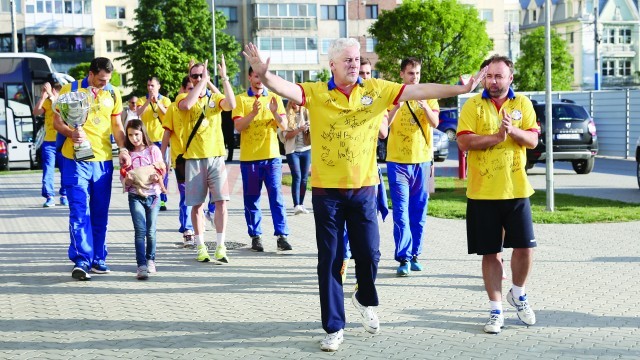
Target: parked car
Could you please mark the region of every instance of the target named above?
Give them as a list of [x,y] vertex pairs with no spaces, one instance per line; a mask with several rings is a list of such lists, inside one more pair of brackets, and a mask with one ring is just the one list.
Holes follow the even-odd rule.
[[638,141],[636,143],[636,176],[638,179],[638,187],[640,187],[640,137],[638,137]]
[[[598,141],[595,122],[584,107],[568,99],[552,103],[553,161],[570,161],[575,172],[579,174],[588,174],[593,170],[598,149]],[[546,153],[546,130],[545,104],[533,101],[538,123],[542,129],[536,148],[527,150],[527,161],[526,168],[529,169],[539,162],[545,162],[547,158]]]
[[441,108],[439,114],[439,124],[437,129],[443,132],[447,135],[449,141],[456,141],[456,134],[458,123],[458,108]]
[[4,137],[0,135],[0,171],[10,170],[9,169],[8,146],[8,140]]
[[[448,155],[449,150],[449,139],[447,135],[441,131],[437,129],[433,129],[433,137],[434,157],[434,161],[441,162],[445,161]],[[386,162],[387,150],[387,139],[378,139],[377,152],[377,157],[378,161],[382,162]]]

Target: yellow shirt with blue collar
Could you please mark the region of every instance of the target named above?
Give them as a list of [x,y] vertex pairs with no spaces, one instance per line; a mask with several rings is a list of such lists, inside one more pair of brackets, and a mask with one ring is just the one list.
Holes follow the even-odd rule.
[[163,128],[170,131],[170,141],[169,145],[171,150],[171,157],[172,163],[175,163],[177,156],[184,153],[184,145],[182,141],[183,123],[182,118],[182,114],[177,104],[174,101],[167,109],[167,111],[163,119],[162,124]]
[[252,161],[272,159],[280,156],[277,133],[278,126],[275,118],[269,107],[272,98],[275,98],[277,102],[277,113],[284,117],[285,113],[284,105],[280,96],[263,88],[262,94],[255,94],[250,87],[248,92],[236,95],[236,107],[232,112],[233,121],[246,116],[253,111],[253,105],[256,99],[260,102],[261,106],[260,111],[244,130],[241,132],[240,153],[240,161]]
[[[87,77],[83,80],[64,85],[60,91],[60,96],[71,92],[73,87],[77,91],[87,93],[90,100],[90,109],[85,123],[82,127],[92,148],[95,157],[85,161],[112,161],[112,147],[111,143],[112,127],[112,117],[120,115],[122,111],[122,102],[121,95],[118,89],[108,84],[102,89],[93,88],[89,89],[89,83]],[[74,159],[74,142],[68,137],[64,143],[62,149],[62,154],[65,158]]]
[[311,128],[312,150],[312,167],[311,182],[313,187],[350,189],[377,185],[379,181],[376,159],[376,147],[380,125],[390,105],[396,104],[406,85],[373,78],[364,80],[359,77],[349,96],[342,92],[331,77],[329,82],[299,83],[303,93],[303,104],[309,111]]
[[[150,139],[153,142],[161,142],[164,132],[162,125],[162,122],[165,116],[158,107],[158,104],[150,103],[141,115],[140,118],[145,126]],[[168,98],[159,94],[157,100],[160,103],[167,109],[171,104],[171,100]],[[139,98],[137,102],[137,106],[143,106],[149,97],[148,93],[146,98]]]
[[[520,145],[507,135],[506,140],[485,150],[469,150],[468,155],[468,178],[467,195],[468,199],[485,200],[499,200],[531,197],[534,191],[528,180],[525,169],[526,161],[526,148]],[[528,98],[509,89],[506,102],[498,109],[486,90],[468,99],[462,107],[457,130],[458,136],[466,134],[489,135],[497,133],[501,125],[503,111],[511,116],[513,126],[526,131],[531,131],[539,134],[540,130],[532,103]]]
[[[192,140],[183,156],[186,159],[203,159],[225,155],[224,140],[221,125],[221,101],[225,99],[225,95],[218,93],[211,93],[208,89],[204,96],[200,97],[191,109],[187,110],[178,110],[178,114],[174,113],[173,116],[174,126],[177,116],[182,123],[182,143],[186,147],[189,138],[198,120],[203,112],[205,115]],[[188,92],[177,96],[175,103],[178,104],[188,96]]]

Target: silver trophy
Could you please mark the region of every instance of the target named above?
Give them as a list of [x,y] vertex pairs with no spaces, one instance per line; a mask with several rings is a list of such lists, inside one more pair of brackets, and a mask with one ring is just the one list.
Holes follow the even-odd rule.
[[[91,100],[86,92],[79,92],[71,92],[60,95],[52,107],[56,113],[60,116],[63,121],[71,127],[82,131],[82,127],[87,120],[91,104]],[[89,141],[87,140],[79,144],[74,143],[74,159],[77,161],[82,161],[91,159],[95,157]]]

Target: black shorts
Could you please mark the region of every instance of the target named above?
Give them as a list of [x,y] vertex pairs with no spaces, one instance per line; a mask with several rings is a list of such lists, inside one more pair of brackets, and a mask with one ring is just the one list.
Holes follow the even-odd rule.
[[[537,246],[533,230],[530,203],[528,197],[519,199],[497,200],[478,200],[468,199],[466,215],[468,253],[481,255],[501,253],[504,248],[532,248]],[[504,241],[501,234],[504,227],[505,232]]]

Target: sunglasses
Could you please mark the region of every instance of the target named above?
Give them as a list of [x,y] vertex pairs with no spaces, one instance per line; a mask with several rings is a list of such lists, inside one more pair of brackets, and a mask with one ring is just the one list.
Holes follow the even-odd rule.
[[198,73],[200,74],[192,74],[189,76],[193,79],[197,79],[202,77],[202,73]]

